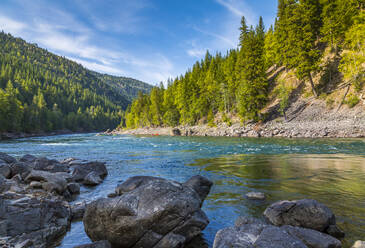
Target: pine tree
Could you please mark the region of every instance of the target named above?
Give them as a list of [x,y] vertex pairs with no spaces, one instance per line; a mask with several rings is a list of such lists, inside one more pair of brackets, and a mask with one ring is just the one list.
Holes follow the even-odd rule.
[[268,68],[276,64],[277,64],[277,58],[276,49],[277,45],[274,33],[274,30],[272,26],[271,25],[268,31],[265,36],[265,44],[264,48],[265,54],[265,64],[266,68]]
[[321,24],[321,20],[320,16],[321,12],[321,8],[318,0],[301,0],[299,5],[297,9],[297,15],[301,21],[294,32],[297,38],[295,43],[296,47],[297,56],[295,64],[297,65],[297,72],[299,79],[308,79],[310,83],[313,94],[316,98],[318,95],[315,88],[312,76],[312,72],[318,71],[319,67],[319,63],[322,55],[317,43],[320,31]]
[[340,70],[343,74],[346,81],[352,82],[356,90],[360,91],[363,87],[365,79],[365,66],[364,68],[365,60],[365,10],[362,10],[359,15],[354,18],[354,25],[347,31],[345,41],[345,49],[342,55],[342,59],[340,67]]
[[246,23],[246,20],[244,16],[242,16],[241,21],[241,25],[239,29],[240,30],[239,45],[239,46],[243,46],[242,45],[249,31],[248,27]]
[[242,43],[241,49],[239,53],[238,66],[239,75],[238,73],[239,86],[237,95],[238,101],[238,107],[239,113],[244,120],[251,119],[256,120],[260,119],[259,112],[267,98],[267,91],[266,93],[267,83],[265,72],[264,45],[264,29],[262,20],[255,30],[251,28]]

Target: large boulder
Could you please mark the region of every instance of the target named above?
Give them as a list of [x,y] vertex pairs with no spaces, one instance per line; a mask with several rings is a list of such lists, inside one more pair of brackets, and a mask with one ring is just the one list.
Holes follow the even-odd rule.
[[70,225],[70,212],[67,206],[65,206],[63,201],[52,200],[33,198],[21,196],[21,198],[6,198],[6,196],[0,195],[0,237],[9,237],[8,244],[16,244],[25,240],[30,239],[36,247],[44,247],[45,246],[50,247],[58,239],[65,234]]
[[91,162],[87,163],[78,163],[71,165],[72,171],[72,175],[75,181],[79,182],[83,182],[86,177],[92,172],[94,173],[93,175],[100,177],[102,180],[108,173],[105,164],[106,163],[98,162]]
[[32,168],[36,170],[41,170],[51,172],[68,172],[69,170],[68,166],[64,164],[59,163],[57,160],[51,160],[44,157],[40,158],[37,158],[32,164]]
[[215,238],[213,248],[224,248],[228,247],[235,248],[250,248],[254,247],[261,248],[275,248],[279,247],[286,248],[341,248],[341,242],[338,240],[328,235],[315,230],[290,226],[285,226],[279,227],[268,224],[263,221],[250,218],[239,218],[234,227],[229,227],[218,231]]
[[105,198],[99,199],[89,204],[86,209],[83,220],[86,233],[93,241],[104,240],[108,240],[114,247],[170,247],[168,248],[180,247],[187,242],[199,234],[208,225],[209,221],[205,213],[201,210],[201,206],[212,185],[210,181],[202,177],[195,177],[183,184],[174,181],[153,177],[132,177],[119,186],[116,190],[118,196],[114,198]]
[[63,177],[61,176],[57,173],[51,173],[46,171],[36,170],[32,170],[25,180],[27,182],[37,181],[42,182],[42,188],[48,191],[49,192],[55,191],[57,193],[61,195],[66,191],[67,187],[67,180]]
[[272,224],[278,226],[289,225],[307,228],[316,230],[321,232],[325,232],[330,225],[335,225],[336,223],[335,215],[333,213],[328,207],[320,203],[315,200],[309,199],[302,199],[304,200],[290,201],[280,201],[275,203],[271,205],[265,210],[264,215]]
[[9,164],[16,162],[16,159],[13,157],[5,153],[1,152],[0,153],[0,160],[2,160]]

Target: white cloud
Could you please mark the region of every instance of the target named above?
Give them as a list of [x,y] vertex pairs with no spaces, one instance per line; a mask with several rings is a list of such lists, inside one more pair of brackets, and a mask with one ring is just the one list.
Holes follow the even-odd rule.
[[118,68],[117,68],[103,64],[98,63],[94,62],[90,62],[85,60],[80,59],[71,57],[68,57],[72,60],[78,63],[91,70],[99,72],[104,73],[115,75],[121,75],[126,74],[126,72]]
[[206,50],[203,49],[193,48],[192,49],[188,49],[187,51],[188,55],[192,57],[200,58],[205,55]]
[[216,0],[217,3],[223,6],[237,17],[240,18],[244,15],[246,19],[248,24],[250,25],[254,25],[257,18],[256,15],[246,3],[242,0]]
[[11,34],[19,35],[19,33],[26,28],[27,28],[27,25],[24,23],[8,18],[5,16],[0,16],[0,30],[4,30],[6,32],[13,33]]
[[[54,23],[40,18],[33,18],[28,20],[27,23],[16,20],[0,13],[0,29],[4,29],[4,31],[23,38],[30,42],[34,42],[44,48],[73,60],[87,68],[99,72],[112,74],[118,76],[126,76],[152,83],[157,83],[175,75],[176,72],[173,64],[167,57],[160,53],[143,54],[139,56],[123,50],[121,47],[115,48],[115,50],[103,47],[94,44],[93,40],[95,35],[90,29],[75,21],[73,17],[68,14],[61,11],[56,11],[60,19],[67,17],[67,22],[58,22]],[[57,20],[58,18],[53,16],[52,20]]]
[[209,36],[210,36],[219,40],[225,43],[230,46],[235,46],[236,42],[234,42],[231,38],[231,37],[224,36],[224,35],[211,32],[203,30],[199,28],[195,27],[194,29],[197,31]]

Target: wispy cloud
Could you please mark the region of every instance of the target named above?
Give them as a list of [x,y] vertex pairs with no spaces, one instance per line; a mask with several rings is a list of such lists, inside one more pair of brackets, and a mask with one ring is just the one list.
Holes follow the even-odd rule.
[[91,70],[103,73],[106,73],[114,75],[124,75],[127,73],[119,68],[115,68],[111,66],[106,66],[105,64],[101,64],[96,62],[92,62],[76,58],[70,57],[70,59],[78,63]]
[[236,15],[242,17],[244,14],[240,9],[233,5],[232,1],[228,0],[227,1],[223,0],[216,0],[218,3],[225,7],[230,11]]
[[219,40],[226,43],[226,44],[230,46],[234,46],[235,44],[235,42],[230,39],[232,37],[227,37],[221,34],[215,33],[208,31],[195,27],[194,28],[195,30],[203,34],[210,36]]
[[234,15],[239,18],[243,17],[244,15],[249,25],[254,25],[257,18],[256,14],[254,12],[244,0],[215,0],[216,2],[224,7],[228,10]]
[[81,11],[85,17],[89,20],[92,25],[100,31],[106,32],[129,33],[137,33],[142,30],[144,18],[143,16],[139,14],[142,11],[147,8],[151,7],[151,3],[147,0],[119,1],[110,1],[88,0],[75,0],[75,3]]
[[192,57],[201,58],[203,55],[204,57],[204,55],[206,51],[203,49],[191,48],[193,49],[188,49],[187,51],[188,55]]
[[9,18],[5,16],[0,16],[0,30],[5,30],[3,31],[9,32],[13,34],[17,35],[28,26],[26,24]]
[[[39,11],[44,11],[43,6],[38,9],[30,5],[25,6],[30,14],[27,18],[20,19],[17,15],[11,15],[0,12],[0,29],[21,37],[30,42],[34,42],[43,47],[51,51],[71,59],[89,69],[104,73],[116,75],[133,77],[147,82],[154,83],[167,80],[167,78],[175,76],[176,71],[173,64],[167,57],[160,53],[135,54],[117,44],[108,45],[94,30],[92,26],[88,26],[69,13],[55,7],[51,8],[50,13],[41,14]],[[97,26],[100,30],[113,29],[117,32],[129,32],[123,27],[117,31],[116,26],[127,26],[133,22],[133,13],[139,9],[144,7],[145,0],[137,0],[130,4],[125,4],[130,6],[130,18],[122,23],[117,24],[117,20],[110,18],[104,21],[100,16],[91,17],[92,25]],[[128,8],[124,5],[123,12],[128,13]],[[90,10],[86,13],[96,13],[98,11]],[[82,0],[76,1],[80,3],[86,2]],[[110,25],[115,21],[115,26]],[[40,3],[43,0],[35,0]]]

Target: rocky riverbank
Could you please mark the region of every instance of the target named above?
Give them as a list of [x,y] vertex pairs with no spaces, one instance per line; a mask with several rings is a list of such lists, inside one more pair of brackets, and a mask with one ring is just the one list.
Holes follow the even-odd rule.
[[[286,111],[286,119],[274,114],[268,121],[261,123],[250,123],[246,125],[237,122],[230,126],[223,122],[219,122],[213,127],[206,125],[169,127],[147,128],[142,128],[126,130],[115,130],[106,134],[158,135],[206,136],[220,136],[243,137],[273,137],[304,138],[360,138],[365,137],[365,110],[363,104],[351,109],[345,106],[339,109],[329,109],[323,101],[301,99],[292,104],[290,108]],[[276,113],[272,109],[269,113]]]
[[90,186],[100,184],[108,173],[104,163],[83,161],[71,158],[61,161],[53,160],[42,157],[36,157],[29,154],[17,159],[4,153],[0,153],[0,246],[5,248],[46,247],[54,247],[65,234],[70,227],[71,221],[82,217],[85,208],[85,204],[76,204],[72,202],[80,192],[80,185]]

